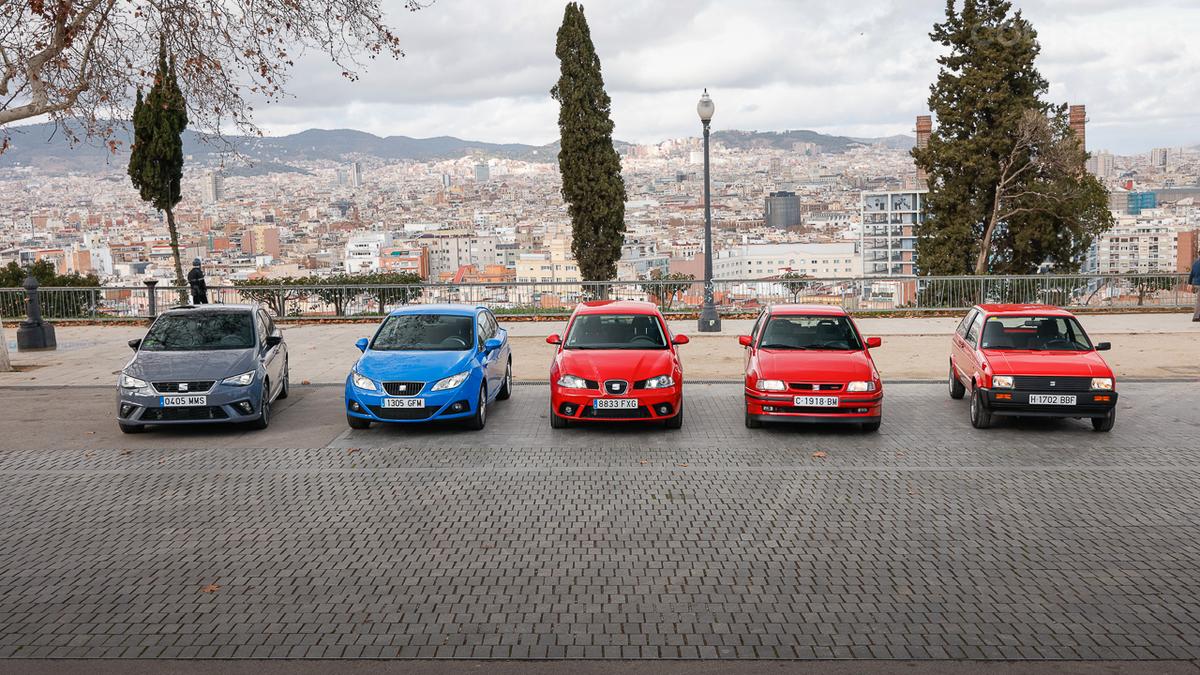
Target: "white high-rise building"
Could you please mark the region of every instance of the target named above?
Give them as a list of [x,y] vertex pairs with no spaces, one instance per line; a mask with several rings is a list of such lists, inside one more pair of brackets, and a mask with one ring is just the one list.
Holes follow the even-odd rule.
[[205,204],[214,204],[219,202],[224,198],[223,189],[223,178],[218,172],[214,171],[205,174],[202,185],[202,202]]

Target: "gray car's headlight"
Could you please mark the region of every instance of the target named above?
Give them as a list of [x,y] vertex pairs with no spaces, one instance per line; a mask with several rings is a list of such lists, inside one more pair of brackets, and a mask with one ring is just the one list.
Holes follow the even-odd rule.
[[675,383],[672,376],[668,375],[659,376],[647,379],[644,384],[644,389],[660,389],[673,387]]
[[378,390],[376,383],[372,380],[356,372],[352,372],[352,381],[355,386],[361,389],[372,391]]
[[235,376],[228,377],[222,380],[222,384],[237,386],[248,386],[254,382],[256,371],[252,370]]
[[119,380],[119,386],[123,388],[132,389],[139,389],[149,387],[149,383],[138,378],[122,373]]
[[448,377],[438,381],[431,387],[430,391],[441,391],[455,388],[463,384],[469,375],[470,371],[464,371],[464,372]]

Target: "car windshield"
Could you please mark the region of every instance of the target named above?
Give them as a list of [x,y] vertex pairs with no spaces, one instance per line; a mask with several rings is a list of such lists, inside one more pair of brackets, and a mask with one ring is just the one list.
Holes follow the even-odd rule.
[[860,339],[848,317],[844,316],[816,315],[782,315],[771,317],[766,326],[760,339],[759,348],[771,350],[816,350],[857,351],[863,349]]
[[156,320],[141,343],[140,348],[147,351],[196,351],[249,349],[255,346],[255,333],[250,312],[190,312],[177,314],[165,314]]
[[985,324],[980,345],[982,349],[994,350],[1073,351],[1088,351],[1093,348],[1089,339],[1075,318],[1059,316],[1034,316],[1005,316],[988,318]]
[[668,348],[663,329],[656,316],[648,314],[583,314],[576,317],[573,321],[564,344],[565,349],[659,350]]
[[390,316],[384,320],[371,345],[371,349],[383,351],[464,351],[470,348],[474,340],[473,317],[458,315],[426,314],[406,314]]

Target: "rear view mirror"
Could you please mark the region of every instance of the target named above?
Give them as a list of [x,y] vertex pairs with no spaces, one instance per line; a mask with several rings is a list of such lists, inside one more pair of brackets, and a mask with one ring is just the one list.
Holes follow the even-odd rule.
[[749,335],[739,335],[738,338],[739,344],[744,347],[750,347],[752,344],[752,337]]
[[132,339],[128,341],[129,347],[135,351],[139,349],[142,339],[138,338],[139,339]]
[[690,342],[689,338],[685,335],[675,335],[672,341],[676,345],[685,345]]
[[503,345],[503,341],[498,338],[491,338],[486,340],[484,344],[484,348],[486,352],[491,352],[499,349]]
[[266,346],[269,348],[273,348],[279,346],[283,341],[282,335],[276,334],[268,337],[266,341]]
[[1101,342],[1095,345],[1096,351],[1107,351],[1111,349],[1111,342]]
[[355,344],[360,351],[365,352],[369,344],[368,338],[359,338]]
[[880,337],[876,337],[872,336],[867,338],[866,341],[867,347],[868,349],[881,347],[882,343],[882,339]]
[[548,344],[557,345],[561,344],[561,337],[557,334],[552,334],[545,339]]

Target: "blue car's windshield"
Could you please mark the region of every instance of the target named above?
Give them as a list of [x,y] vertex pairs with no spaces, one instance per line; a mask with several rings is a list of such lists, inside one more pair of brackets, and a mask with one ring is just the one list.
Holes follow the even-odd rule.
[[167,314],[160,317],[153,325],[141,343],[140,349],[148,351],[195,351],[248,349],[255,346],[255,338],[252,317],[249,312],[191,312],[184,314]]
[[390,316],[384,320],[371,345],[371,349],[385,351],[463,351],[469,349],[473,342],[473,317],[456,315],[420,314]]

